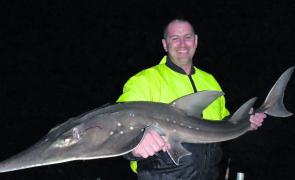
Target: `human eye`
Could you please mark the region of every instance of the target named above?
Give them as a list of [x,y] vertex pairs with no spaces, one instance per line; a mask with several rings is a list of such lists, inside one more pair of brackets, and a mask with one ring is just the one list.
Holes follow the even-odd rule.
[[179,37],[175,36],[173,36],[169,39],[173,42],[174,42],[178,41]]
[[194,36],[191,34],[187,35],[185,37],[186,40],[193,40]]

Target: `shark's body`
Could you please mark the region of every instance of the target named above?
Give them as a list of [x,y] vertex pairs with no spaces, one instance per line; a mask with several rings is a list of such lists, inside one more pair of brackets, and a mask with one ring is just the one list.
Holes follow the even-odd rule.
[[[182,142],[191,143],[208,143],[226,141],[238,137],[245,133],[250,129],[249,112],[253,105],[256,98],[252,98],[243,105],[229,118],[219,122],[204,120],[201,117],[202,110],[217,98],[223,95],[223,92],[213,91],[204,91],[182,97],[169,104],[149,102],[136,102],[120,103],[97,109],[68,120],[64,123],[54,128],[39,142],[25,151],[6,160],[0,163],[0,172],[4,172],[76,160],[83,160],[113,157],[123,155],[133,150],[141,141],[147,128],[153,128],[163,136],[171,145],[168,154],[177,165],[181,157],[192,154],[181,145]],[[263,112],[273,116],[282,117],[293,115],[286,110],[283,104],[283,98],[285,89],[290,77],[294,70],[292,66],[280,77],[271,90],[262,106],[254,112]]]

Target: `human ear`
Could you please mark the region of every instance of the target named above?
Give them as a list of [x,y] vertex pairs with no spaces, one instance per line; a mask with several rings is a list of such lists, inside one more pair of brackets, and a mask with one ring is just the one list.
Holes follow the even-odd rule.
[[167,44],[165,39],[162,39],[162,44],[165,51],[166,52],[168,52]]
[[195,34],[195,47],[197,47],[198,43],[198,36],[199,35]]

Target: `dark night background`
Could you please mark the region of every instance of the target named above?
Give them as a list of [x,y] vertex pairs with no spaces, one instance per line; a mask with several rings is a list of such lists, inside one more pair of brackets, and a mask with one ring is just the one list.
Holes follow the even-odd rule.
[[[36,1],[25,0],[0,2],[2,18],[0,28],[0,105],[1,121],[0,132],[1,144],[0,159],[2,160],[21,151],[34,143],[42,137],[53,127],[73,117],[107,103],[114,103],[120,94],[124,83],[128,78],[140,70],[157,64],[164,54],[161,43],[162,29],[169,20],[178,17],[188,18],[194,25],[199,37],[199,45],[195,59],[195,65],[215,75],[226,94],[228,108],[233,112],[244,102],[254,96],[259,97],[257,106],[262,102],[273,84],[282,72],[294,64],[295,52],[295,4],[293,0],[230,1],[201,1],[193,0],[178,2],[163,0],[137,1],[133,0],[112,2],[108,0],[75,2],[67,0],[63,1]],[[293,116],[285,119],[268,117],[261,129],[247,134],[237,139],[224,143],[225,156],[221,165],[225,166],[227,159],[231,158],[231,179],[235,179],[235,172],[244,171],[246,180],[292,179],[295,156],[294,133],[295,121]],[[79,180],[112,179],[135,179],[134,175],[129,169],[129,162],[120,157],[106,159],[71,162],[0,174],[0,179],[75,179]],[[295,112],[294,93],[295,80],[293,75],[288,85],[285,95],[285,105],[291,112]]]

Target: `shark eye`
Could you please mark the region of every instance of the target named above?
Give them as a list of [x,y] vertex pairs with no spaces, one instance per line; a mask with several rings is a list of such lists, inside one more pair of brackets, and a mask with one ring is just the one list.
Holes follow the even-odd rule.
[[81,130],[80,132],[78,128],[74,128],[72,131],[72,137],[77,140],[79,140],[81,137],[82,133]]
[[71,140],[70,138],[66,138],[65,140],[64,138],[64,144],[70,144]]
[[57,147],[67,147],[77,143],[81,138],[82,134],[82,132],[77,128],[73,128],[71,132],[66,136],[57,141],[55,145]]

